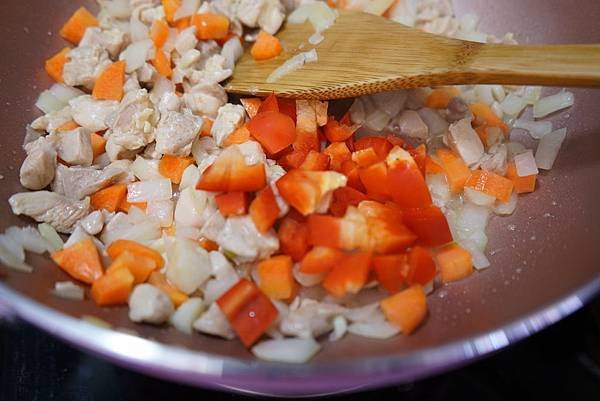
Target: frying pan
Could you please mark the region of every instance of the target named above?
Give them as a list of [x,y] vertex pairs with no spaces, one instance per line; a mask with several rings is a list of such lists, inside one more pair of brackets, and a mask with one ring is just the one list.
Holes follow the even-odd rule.
[[[537,192],[519,198],[519,206],[513,216],[493,219],[488,229],[492,267],[467,279],[441,288],[429,299],[430,313],[426,323],[415,334],[382,341],[348,336],[341,341],[329,344],[308,364],[294,365],[258,361],[236,341],[225,341],[197,334],[188,337],[172,328],[135,325],[128,320],[125,308],[98,308],[89,301],[79,302],[60,299],[49,294],[55,281],[67,279],[66,275],[41,256],[30,259],[36,271],[30,275],[0,269],[0,313],[25,320],[81,348],[119,364],[155,376],[204,387],[223,388],[242,392],[292,396],[325,394],[405,382],[453,368],[497,351],[551,324],[578,309],[600,289],[600,259],[598,249],[600,234],[600,190],[595,184],[600,182],[600,120],[597,113],[600,91],[576,89],[576,104],[572,109],[554,116],[556,126],[568,126],[569,133],[553,170],[541,175]],[[11,215],[6,199],[13,193],[21,190],[17,173],[25,154],[21,148],[24,126],[39,114],[33,105],[39,92],[51,84],[42,67],[45,59],[65,45],[55,32],[80,2],[93,9],[92,1],[47,0],[1,1],[0,50],[0,104],[2,108],[0,148],[3,160],[0,166],[1,227],[30,224],[30,220]],[[512,31],[522,43],[600,43],[600,1],[530,0],[526,1],[454,0],[458,15],[475,10],[481,17],[483,30],[496,34]],[[117,330],[99,328],[79,319],[83,315],[93,315],[111,323]],[[120,329],[134,330],[138,335],[129,334]]]

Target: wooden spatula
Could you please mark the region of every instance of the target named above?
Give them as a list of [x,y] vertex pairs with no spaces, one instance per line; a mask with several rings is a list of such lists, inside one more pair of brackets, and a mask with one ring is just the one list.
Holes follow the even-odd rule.
[[[324,40],[316,46],[309,45],[308,39],[315,29],[309,24],[286,24],[278,35],[285,50],[275,59],[255,62],[247,51],[236,66],[233,77],[226,86],[226,90],[234,93],[264,95],[273,92],[280,96],[319,99],[335,99],[403,88],[457,84],[519,84],[561,86],[600,86],[600,45],[516,45],[484,44],[447,38],[422,32],[374,15],[350,11],[342,11],[333,25],[323,33]],[[314,47],[317,51],[318,61],[307,64],[272,83],[265,82],[272,71],[295,54],[309,50]]]

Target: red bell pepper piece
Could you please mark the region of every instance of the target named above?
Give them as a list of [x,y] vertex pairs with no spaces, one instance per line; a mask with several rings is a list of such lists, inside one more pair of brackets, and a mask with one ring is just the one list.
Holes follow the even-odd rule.
[[272,93],[263,100],[258,109],[258,113],[260,113],[268,111],[280,111],[279,109],[279,105],[277,97]]
[[306,156],[299,168],[303,170],[319,171],[323,171],[327,170],[329,166],[329,162],[330,158],[329,155],[311,150]]
[[408,268],[407,261],[408,259],[406,254],[393,254],[389,255],[373,256],[373,267],[377,280],[384,289],[391,293],[398,292],[402,287],[405,281],[406,275]]
[[322,283],[323,287],[331,294],[336,297],[342,297],[348,293],[355,294],[359,292],[365,285],[369,275],[372,256],[371,252],[359,252],[347,256],[337,264],[333,268],[325,277]]
[[347,180],[345,176],[339,173],[328,171],[319,171],[291,170],[278,180],[276,184],[280,194],[284,200],[302,214],[306,215],[317,212],[324,212],[329,205],[324,204],[325,210],[318,210],[323,208],[322,204],[329,192],[345,185]]
[[337,217],[343,217],[345,214],[347,209],[350,205],[354,206],[358,206],[360,202],[368,199],[365,194],[351,187],[347,186],[336,189],[333,193],[333,198],[330,206],[330,210],[331,214]]
[[[284,149],[293,143],[296,137],[296,129],[293,120],[288,116],[278,111],[267,111],[260,112],[247,123],[247,127],[251,134],[265,149],[269,154],[274,154]],[[263,105],[267,102],[265,101]]]
[[302,216],[294,216],[291,211],[280,223],[278,231],[278,236],[280,244],[280,252],[287,255],[291,256],[294,261],[297,262],[301,261],[305,254],[308,252],[309,246],[308,240],[309,236],[309,230],[306,222]]
[[406,277],[407,285],[419,284],[424,286],[433,280],[436,275],[436,267],[435,262],[428,250],[420,246],[414,246],[409,253],[408,258],[409,269]]
[[376,196],[385,198],[390,195],[390,189],[388,182],[388,169],[384,161],[372,165],[366,168],[359,168],[359,177],[367,192],[371,196]]
[[205,170],[197,184],[197,189],[218,192],[253,192],[263,188],[266,184],[265,168],[262,163],[250,166],[246,165],[244,158],[237,148],[232,146],[225,149],[219,156],[212,165]]
[[226,193],[220,194],[215,197],[215,201],[220,212],[224,217],[237,216],[246,214],[247,210],[248,199],[246,193],[242,192],[230,192]]
[[453,241],[452,235],[446,218],[440,209],[433,205],[431,205],[423,208],[410,209],[404,210],[404,223],[419,237],[419,243],[428,246],[439,246]]
[[252,219],[258,230],[262,233],[269,231],[279,216],[280,210],[271,187],[267,186],[258,192],[255,198],[250,205],[249,212]]
[[338,249],[318,246],[315,247],[306,254],[302,260],[300,266],[300,272],[307,274],[315,274],[327,272],[332,268],[344,257],[344,253]]
[[353,135],[354,131],[350,126],[339,123],[334,118],[330,117],[327,123],[324,127],[324,132],[325,136],[329,142],[342,142],[348,139]]
[[363,149],[372,148],[375,152],[380,160],[384,160],[392,148],[392,144],[385,138],[373,136],[367,136],[359,139],[354,142],[354,151],[365,150]]
[[341,172],[343,163],[351,159],[351,153],[347,146],[345,142],[333,142],[323,150],[323,153],[328,155],[330,158],[330,169],[336,171]]
[[362,183],[359,173],[359,168],[357,164],[351,160],[347,160],[342,163],[341,168],[341,172],[346,175],[348,179],[347,186],[351,187],[361,192],[366,192],[366,188]]

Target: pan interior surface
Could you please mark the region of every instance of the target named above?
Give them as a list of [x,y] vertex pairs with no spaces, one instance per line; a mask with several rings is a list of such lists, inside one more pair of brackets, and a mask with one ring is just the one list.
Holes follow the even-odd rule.
[[[600,283],[600,258],[596,249],[600,233],[600,188],[594,184],[600,182],[600,123],[596,109],[600,99],[600,90],[575,89],[576,106],[552,117],[556,127],[568,127],[568,134],[554,167],[550,172],[541,174],[536,192],[520,198],[516,212],[510,217],[494,218],[488,229],[491,267],[464,280],[438,289],[430,298],[428,321],[413,335],[382,341],[349,336],[338,342],[324,345],[323,350],[307,365],[280,365],[258,361],[238,343],[196,334],[190,336],[169,328],[136,325],[127,318],[126,308],[98,308],[92,301],[76,302],[58,298],[50,294],[55,282],[69,279],[48,259],[36,256],[30,259],[36,271],[31,275],[0,269],[0,302],[33,323],[83,347],[120,363],[161,377],[204,386],[222,386],[240,391],[294,395],[325,393],[415,379],[501,348],[516,340],[540,329],[576,309],[597,290]],[[37,1],[25,3],[7,0],[0,5],[0,13],[7,17],[0,29],[3,38],[0,47],[5,57],[0,67],[2,117],[0,125],[3,136],[0,142],[4,163],[0,164],[2,230],[11,225],[31,224],[30,220],[12,215],[6,199],[14,193],[22,191],[17,172],[25,155],[21,147],[25,125],[40,114],[33,106],[40,92],[52,84],[43,69],[43,61],[66,45],[56,32],[76,7],[71,0]],[[511,31],[521,43],[600,43],[600,26],[595,18],[600,14],[600,2],[582,1],[575,6],[562,0],[496,1],[454,0],[457,15],[473,12],[479,14],[483,30],[498,35]],[[69,318],[93,315],[109,322],[115,327],[132,330],[153,342],[85,326]],[[524,132],[515,132],[529,146]],[[91,8],[96,6],[90,1],[82,1]],[[160,344],[187,348],[171,349]],[[11,290],[27,298],[20,300]]]

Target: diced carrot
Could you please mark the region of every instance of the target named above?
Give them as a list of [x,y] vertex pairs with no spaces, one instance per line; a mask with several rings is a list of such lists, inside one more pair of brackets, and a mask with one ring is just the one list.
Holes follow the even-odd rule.
[[63,124],[56,129],[57,132],[65,132],[74,130],[78,128],[79,126],[77,123],[71,120]]
[[180,156],[164,155],[159,162],[159,173],[166,178],[170,179],[172,183],[176,184],[180,183],[184,170],[194,162],[194,158],[190,156]]
[[430,93],[426,99],[425,104],[428,108],[441,109],[447,108],[449,103],[451,99],[451,95],[446,91],[442,89],[435,89]]
[[[251,134],[269,153],[274,154],[284,149],[293,143],[296,137],[296,128],[292,119],[288,116],[277,111],[269,110],[271,111],[260,112],[247,123],[247,127]],[[266,100],[263,105],[267,102]]]
[[333,142],[323,150],[323,153],[330,157],[330,169],[338,172],[342,171],[342,164],[346,161],[352,159],[352,155],[345,142]]
[[483,192],[496,198],[501,202],[507,202],[511,197],[514,187],[513,181],[490,171],[482,170],[474,170],[465,184],[465,186],[472,188],[478,191]]
[[215,201],[220,212],[224,217],[237,216],[243,215],[247,213],[248,202],[248,198],[246,192],[228,192],[220,194],[215,197]]
[[103,189],[102,189],[91,195],[91,207],[96,210],[104,209],[110,212],[116,212],[123,201],[126,197],[127,191],[127,184],[116,184]]
[[354,131],[351,127],[340,123],[333,118],[330,118],[327,123],[324,127],[324,133],[328,141],[333,142],[342,142],[348,139],[353,135]]
[[267,60],[276,57],[281,53],[282,47],[279,39],[272,35],[264,31],[260,31],[251,49],[251,54],[254,60]]
[[253,221],[257,228],[261,233],[265,233],[269,231],[279,216],[280,210],[276,200],[271,186],[267,186],[258,192],[255,198],[251,203],[249,210],[249,213]]
[[98,20],[84,7],[79,7],[63,26],[60,31],[62,37],[74,44],[79,44],[84,35],[85,31],[88,27],[93,27],[98,26]]
[[159,269],[164,266],[164,261],[160,253],[153,249],[131,240],[120,239],[111,243],[107,248],[108,255],[114,260],[124,252],[127,251],[136,256],[153,259]]
[[167,22],[171,23],[175,23],[174,15],[178,8],[181,6],[182,0],[161,0],[163,8]]
[[102,136],[96,133],[90,133],[90,136],[93,153],[93,157],[95,158],[105,152],[106,139]]
[[407,285],[419,284],[424,286],[432,281],[436,275],[436,267],[435,262],[429,251],[427,249],[420,246],[415,246],[410,250],[408,257],[408,264],[409,268],[406,277]]
[[209,252],[212,251],[216,251],[219,249],[219,245],[215,242],[211,240],[204,238],[202,238],[198,240],[198,242],[202,248]]
[[373,196],[381,195],[386,196],[390,196],[390,189],[388,185],[388,170],[385,162],[380,162],[365,168],[359,168],[359,176],[362,183],[366,189],[368,195]]
[[292,295],[294,284],[294,279],[292,273],[292,267],[293,263],[291,257],[286,255],[278,255],[262,261],[258,265],[257,270],[259,278],[259,287],[265,295],[272,299],[282,300],[288,298]]
[[170,78],[172,74],[172,70],[170,56],[166,53],[160,49],[156,49],[155,58],[151,62],[159,74],[160,74],[167,78]]
[[153,285],[158,288],[166,294],[171,300],[176,307],[188,300],[188,296],[184,293],[173,286],[167,279],[164,274],[158,271],[153,271],[150,275],[148,279],[148,283]]
[[299,168],[303,170],[319,171],[323,171],[327,170],[329,166],[329,162],[330,158],[329,155],[311,150],[306,156]]
[[438,174],[445,173],[445,170],[434,160],[429,156],[427,156],[425,164],[425,170],[426,174]]
[[126,61],[118,61],[105,68],[96,81],[92,93],[93,97],[100,100],[113,100],[120,101],[124,93],[124,85]]
[[184,17],[179,19],[172,23],[173,27],[181,31],[191,26],[191,17]]
[[341,168],[341,172],[348,178],[347,185],[349,187],[351,187],[361,192],[366,192],[366,189],[362,183],[359,173],[359,168],[357,164],[351,160],[343,161]]
[[259,98],[255,97],[253,98],[243,98],[239,100],[246,111],[246,112],[250,118],[253,118],[258,112],[263,101]]
[[322,284],[325,289],[332,295],[339,298],[349,293],[354,294],[358,293],[365,285],[369,275],[372,256],[371,252],[359,252],[347,256],[332,268],[323,280]]
[[133,287],[135,279],[132,273],[126,267],[120,267],[122,268],[115,269],[96,280],[92,285],[91,290],[91,296],[98,306],[112,306],[126,304]]
[[243,156],[235,147],[227,147],[219,156],[212,165],[205,170],[197,184],[197,189],[218,192],[234,192],[238,191],[247,192],[253,192],[262,189],[266,184],[265,166],[261,163],[250,166],[247,165]]
[[229,29],[229,21],[226,16],[221,14],[209,13],[204,13],[200,14],[194,14],[191,19],[191,24],[196,26],[196,37],[201,40],[218,39],[222,39],[227,36]]
[[514,189],[518,194],[523,193],[529,193],[534,191],[536,186],[537,174],[522,177],[517,175],[516,165],[514,161],[509,162],[507,167],[506,178],[510,179],[513,183]]
[[154,270],[158,269],[158,267],[155,260],[151,258],[137,254],[134,254],[128,251],[124,251],[115,259],[113,261],[106,271],[106,274],[111,274],[112,271],[122,268],[128,269],[134,277],[134,284],[138,284],[146,282],[149,276]]
[[482,102],[470,104],[470,109],[474,116],[474,120],[473,123],[475,127],[479,126],[496,127],[500,128],[507,136],[509,132],[509,129],[502,119],[498,117],[492,109],[487,104]]
[[200,137],[208,137],[212,136],[211,131],[212,127],[214,123],[213,120],[209,119],[210,118],[205,118],[201,130]]
[[270,111],[274,111],[279,112],[279,102],[275,94],[273,92],[269,95],[262,101],[258,110],[258,114],[259,113]]
[[365,150],[363,149],[372,148],[375,152],[380,160],[384,160],[393,147],[392,145],[386,138],[373,136],[366,136],[359,139],[354,142],[354,151]]
[[299,268],[300,272],[307,274],[314,274],[325,273],[335,266],[338,262],[344,258],[344,253],[338,249],[319,246],[316,246],[307,253],[302,260]]
[[278,314],[277,310],[267,296],[254,285],[253,283],[246,279],[240,279],[237,284],[232,287],[215,301],[228,320],[232,328],[246,347],[249,347],[256,342],[271,325],[276,318]]
[[345,214],[348,206],[358,206],[360,202],[369,199],[364,193],[357,190],[352,187],[347,186],[336,189],[333,194],[333,198],[330,206],[330,210],[331,214],[337,217],[343,217]]
[[427,313],[427,302],[425,293],[421,285],[416,284],[411,287],[381,301],[380,305],[388,321],[400,328],[405,335],[412,333],[422,322],[425,318]]
[[389,255],[373,256],[373,269],[378,282],[386,290],[391,293],[398,292],[404,284],[407,267],[407,254],[393,254]]
[[160,19],[155,19],[152,24],[150,31],[150,35],[155,45],[156,49],[161,49],[167,40],[169,35],[169,26],[164,20]]
[[365,149],[358,150],[352,153],[352,160],[360,167],[367,167],[382,160],[378,157],[373,148],[367,148]]
[[55,80],[56,82],[63,83],[63,73],[64,65],[69,61],[67,56],[70,50],[70,47],[65,47],[59,52],[50,58],[46,60],[45,65],[45,69],[49,76]]
[[91,284],[103,275],[102,265],[98,251],[95,245],[91,239],[87,238],[71,246],[55,252],[51,254],[51,258],[58,266],[72,277],[87,284]]
[[471,175],[471,171],[460,157],[456,155],[449,149],[437,149],[437,155],[446,175],[451,192],[457,194],[462,192],[465,184]]
[[440,273],[441,279],[444,283],[460,280],[470,275],[473,271],[472,255],[468,251],[456,244],[452,244],[445,247],[436,254],[435,258],[437,262]]
[[303,219],[291,217],[290,212],[280,223],[278,231],[278,237],[280,244],[280,252],[287,255],[291,256],[294,261],[298,262],[302,260],[304,256],[308,251],[309,247],[308,242],[308,227],[306,223]]
[[419,242],[428,246],[440,246],[452,241],[452,237],[446,217],[438,207],[433,205],[426,206],[428,207],[408,209],[404,211],[404,221],[411,231],[415,233],[419,238]]

